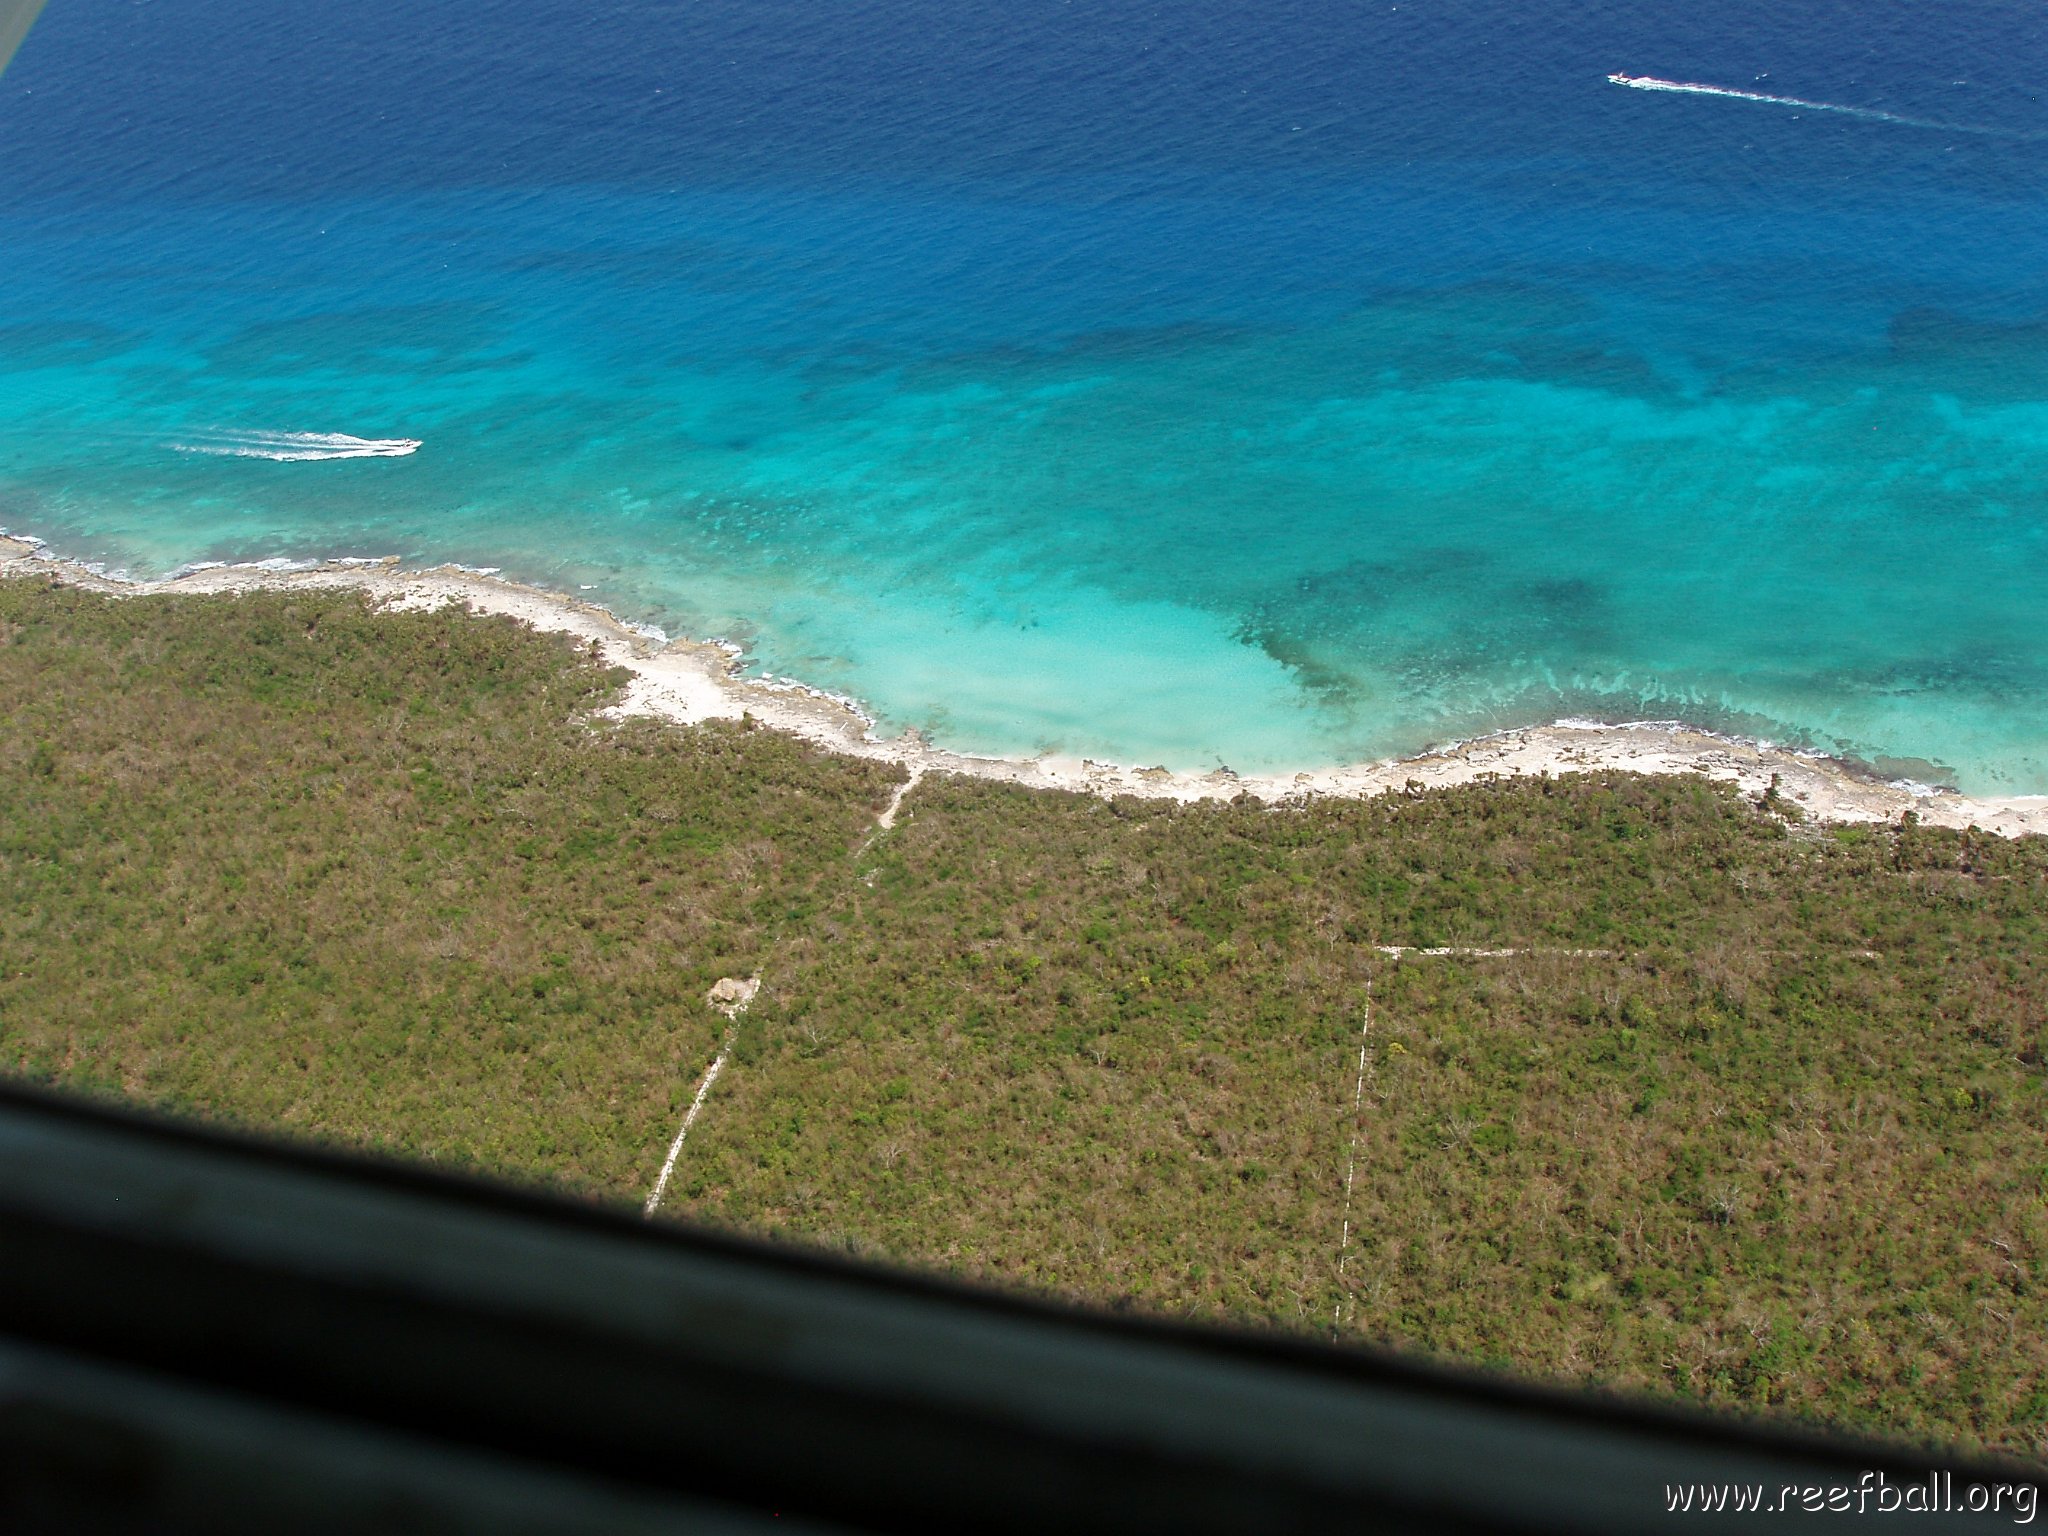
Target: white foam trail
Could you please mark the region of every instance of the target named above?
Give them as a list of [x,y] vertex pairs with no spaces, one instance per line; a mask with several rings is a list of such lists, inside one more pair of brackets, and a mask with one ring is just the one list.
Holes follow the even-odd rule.
[[2009,138],[2037,138],[2041,136],[2006,130],[1950,123],[1890,113],[1880,110],[1699,83],[1617,73],[1606,76],[1610,83],[1640,90],[1721,97],[1837,114],[1865,120],[1953,132],[1970,133]]
[[192,441],[172,441],[168,446],[179,452],[290,462],[408,456],[422,447],[421,440],[405,439],[375,440],[347,434],[211,429],[191,434]]

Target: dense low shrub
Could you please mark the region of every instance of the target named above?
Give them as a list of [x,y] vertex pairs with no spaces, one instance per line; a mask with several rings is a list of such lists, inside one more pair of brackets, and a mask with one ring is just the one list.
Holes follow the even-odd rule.
[[[638,1201],[727,1025],[702,999],[720,975],[765,977],[671,1186],[674,1213],[1117,1305],[1374,1339],[1527,1371],[2044,1455],[2048,1352],[2036,1272],[2048,1243],[2048,1100],[2043,1081],[2048,844],[1971,834],[1798,826],[1696,779],[1570,778],[1357,802],[1172,806],[1023,792],[959,778],[921,783],[894,831],[869,839],[897,772],[816,754],[768,731],[607,723],[592,714],[618,681],[567,644],[469,614],[376,614],[345,593],[116,601],[19,580],[0,584],[0,1064],[16,1074]],[[1389,955],[1379,945],[1516,949],[1497,957]]]

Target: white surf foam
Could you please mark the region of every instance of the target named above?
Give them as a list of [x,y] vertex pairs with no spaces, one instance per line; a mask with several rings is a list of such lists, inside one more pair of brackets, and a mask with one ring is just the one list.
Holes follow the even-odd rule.
[[1697,82],[1681,81],[1613,72],[1606,77],[1611,83],[1639,90],[1720,97],[1836,114],[1866,120],[1922,128],[2007,138],[2035,138],[2040,136],[1993,128],[1951,123],[1891,113],[1876,109],[1766,93]]
[[409,456],[422,446],[420,439],[367,439],[348,434],[210,429],[190,434],[190,441],[174,441],[168,445],[179,452],[291,462]]

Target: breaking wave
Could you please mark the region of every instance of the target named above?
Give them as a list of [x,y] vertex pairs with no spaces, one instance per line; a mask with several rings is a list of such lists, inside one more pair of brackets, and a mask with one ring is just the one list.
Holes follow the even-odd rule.
[[238,431],[221,429],[192,434],[192,440],[169,443],[175,451],[218,456],[254,458],[283,462],[409,456],[422,446],[420,439],[367,439],[347,434],[268,431]]

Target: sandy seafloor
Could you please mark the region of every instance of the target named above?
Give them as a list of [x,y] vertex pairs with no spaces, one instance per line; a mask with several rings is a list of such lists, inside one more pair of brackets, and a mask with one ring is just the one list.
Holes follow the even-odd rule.
[[856,704],[791,680],[743,678],[737,648],[719,641],[672,640],[589,602],[458,565],[408,570],[395,558],[209,566],[157,580],[134,580],[52,555],[34,541],[0,534],[0,576],[43,577],[117,596],[153,594],[213,595],[312,588],[352,588],[395,610],[413,610],[457,604],[591,643],[602,660],[632,672],[624,698],[608,712],[619,716],[646,715],[683,725],[746,716],[830,751],[902,765],[912,775],[957,773],[1030,788],[1189,801],[1250,797],[1270,803],[1313,796],[1364,797],[1492,780],[1578,773],[1700,774],[1759,797],[1776,781],[1781,793],[1823,824],[1896,823],[1910,811],[1928,825],[1978,828],[2008,836],[2048,833],[2048,796],[1976,797],[1902,780],[1886,781],[1842,759],[1702,731],[1674,721],[1608,723],[1568,720],[1452,743],[1419,756],[1282,773],[1239,775],[1224,769],[1200,775],[1058,755],[1021,758],[970,755],[934,746],[914,731],[882,739]]

